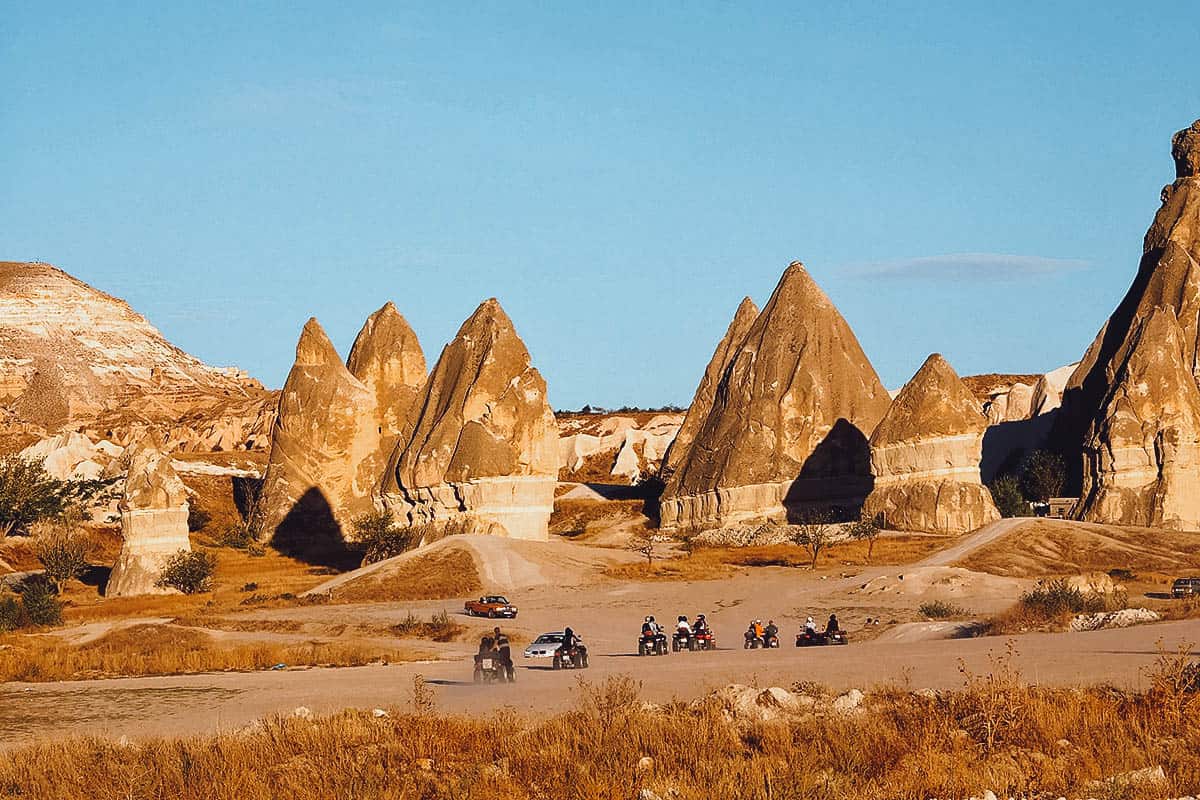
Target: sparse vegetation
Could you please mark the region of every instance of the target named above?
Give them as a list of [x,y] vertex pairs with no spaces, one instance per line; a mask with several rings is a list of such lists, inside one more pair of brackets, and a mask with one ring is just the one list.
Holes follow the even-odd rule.
[[180,550],[167,561],[158,585],[173,588],[185,594],[195,594],[207,591],[211,588],[213,575],[216,565],[216,559],[209,553],[202,551],[189,551]]
[[944,619],[959,618],[969,616],[969,612],[962,608],[952,603],[944,601],[929,601],[921,604],[918,608],[918,612],[923,616],[930,619]]
[[239,520],[225,526],[215,541],[219,546],[248,551],[257,545],[257,539],[254,531],[247,521]]
[[42,576],[34,576],[22,582],[18,588],[20,596],[21,614],[19,618],[23,623],[16,627],[45,627],[62,625],[62,604],[57,597],[57,591],[50,580]]
[[363,552],[363,565],[378,562],[404,553],[413,548],[418,539],[413,528],[399,526],[390,511],[378,511],[360,516],[352,522],[355,538]]
[[[0,793],[19,786],[22,796],[200,798],[234,796],[248,800],[378,796],[440,800],[468,796],[476,800],[529,800],[540,797],[671,798],[821,798],[827,800],[980,796],[988,788],[1003,797],[1118,796],[1132,800],[1193,794],[1200,790],[1200,716],[1195,713],[1196,692],[1168,676],[1162,687],[1152,671],[1150,692],[1136,693],[1103,688],[1059,689],[1027,685],[1003,655],[988,674],[964,673],[963,689],[926,695],[891,688],[869,695],[861,713],[847,716],[810,714],[776,723],[731,722],[715,705],[674,703],[661,707],[643,706],[636,681],[618,676],[598,685],[581,681],[577,706],[555,716],[496,714],[452,716],[438,713],[435,691],[421,676],[414,677],[411,693],[381,718],[360,710],[313,720],[278,716],[248,730],[123,746],[95,738],[46,743],[8,752],[0,764]],[[1161,764],[1169,784],[1100,795],[1090,788],[1094,781]],[[1183,715],[1163,714],[1164,699],[1181,698]],[[337,764],[337,769],[315,769],[313,764]]]
[[638,553],[644,556],[647,561],[647,565],[652,565],[656,552],[657,538],[650,530],[643,530],[635,533],[628,546],[631,551]]
[[378,661],[401,661],[421,655],[395,649],[366,647],[361,645],[310,641],[290,644],[274,642],[234,645],[221,644],[202,632],[174,626],[156,625],[139,625],[117,631],[93,642],[76,646],[52,638],[9,635],[0,649],[0,681],[51,681],[106,677],[185,674],[214,671],[245,671],[266,669],[278,664],[293,666],[359,666]]
[[820,553],[837,538],[837,532],[832,524],[832,515],[824,509],[814,508],[805,510],[791,527],[793,542],[802,547],[808,552],[811,560],[810,567],[815,570]]
[[1029,507],[1022,493],[1018,480],[1011,476],[1002,476],[995,479],[989,487],[994,502],[1002,517],[1014,517],[1029,516]]
[[1043,629],[1064,629],[1072,617],[1078,614],[1104,612],[1124,607],[1126,600],[1122,593],[1106,596],[1082,592],[1068,585],[1066,579],[1056,579],[1039,585],[1023,595],[1014,607],[989,621],[985,632],[992,634],[1004,634]]
[[866,541],[868,545],[867,559],[870,563],[875,543],[884,524],[881,514],[873,516],[862,513],[859,519],[850,526],[847,537],[854,541]]
[[195,533],[201,531],[208,525],[212,518],[211,514],[203,507],[197,499],[193,498],[189,500],[188,517],[188,529],[190,533]]
[[33,536],[35,554],[47,578],[52,581],[57,593],[69,581],[82,575],[89,567],[89,554],[93,545],[87,534],[70,521],[62,520],[40,520],[32,525],[30,529]]
[[419,638],[430,639],[436,642],[449,642],[455,640],[467,629],[462,625],[452,620],[445,610],[432,615],[428,622],[421,622],[410,611],[405,619],[390,629],[397,636],[407,638]]

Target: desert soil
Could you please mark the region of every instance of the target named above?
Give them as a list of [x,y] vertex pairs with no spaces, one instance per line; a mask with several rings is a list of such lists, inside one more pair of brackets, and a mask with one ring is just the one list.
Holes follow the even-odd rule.
[[[1006,649],[1008,638],[951,638],[963,625],[924,621],[915,609],[926,600],[946,600],[978,617],[1004,610],[1034,583],[1034,578],[972,572],[960,566],[976,552],[998,558],[999,547],[1022,536],[1021,523],[1004,519],[915,564],[819,571],[782,567],[743,568],[724,580],[619,582],[602,574],[606,567],[638,557],[631,553],[562,541],[540,544],[462,537],[462,546],[481,562],[490,562],[484,593],[503,592],[521,608],[513,621],[469,618],[461,614],[461,600],[299,606],[239,611],[224,616],[231,626],[298,631],[268,634],[271,638],[304,637],[347,626],[393,626],[411,613],[423,618],[444,609],[470,629],[462,639],[448,644],[419,643],[438,656],[433,661],[339,669],[310,669],[0,685],[0,748],[67,733],[94,733],[116,738],[197,733],[235,728],[263,716],[304,706],[316,712],[406,705],[418,674],[435,686],[440,709],[477,712],[504,706],[531,713],[561,709],[573,702],[578,677],[594,682],[608,675],[629,674],[641,682],[648,701],[687,698],[731,682],[787,686],[798,681],[816,681],[836,690],[894,684],[915,688],[949,689],[962,684],[961,667],[983,674]],[[1088,633],[1028,634],[1014,638],[1015,663],[1029,681],[1063,685],[1102,684],[1142,687],[1144,668],[1155,659],[1159,642],[1170,648],[1200,641],[1200,619]],[[637,658],[635,638],[645,613],[669,624],[679,614],[706,613],[720,639],[720,651]],[[514,638],[518,680],[513,686],[479,686],[471,683],[471,657],[479,636],[497,624]],[[519,654],[537,634],[569,625],[583,636],[591,652],[591,669],[578,673],[556,672]],[[833,610],[853,637],[849,647],[794,648],[794,636],[809,613],[821,621]],[[775,619],[783,633],[781,650],[744,651],[740,634],[752,618]],[[95,636],[95,626],[63,636]],[[868,616],[883,624],[866,626]]]

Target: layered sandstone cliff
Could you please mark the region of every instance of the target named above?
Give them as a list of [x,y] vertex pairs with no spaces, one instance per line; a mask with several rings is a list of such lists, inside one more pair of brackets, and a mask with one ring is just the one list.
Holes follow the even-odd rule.
[[730,362],[739,349],[754,322],[758,316],[759,310],[750,297],[745,297],[739,305],[724,335],[717,345],[698,386],[681,427],[675,439],[670,445],[664,460],[664,473],[669,476],[674,473],[686,459],[691,446],[714,404],[718,386]]
[[688,528],[798,513],[811,504],[856,509],[872,486],[867,435],[885,414],[891,400],[847,323],[798,261],[786,269],[773,294],[730,359],[718,383],[713,403],[687,454],[669,481],[660,504],[662,526]]
[[988,490],[979,480],[983,437],[988,424],[979,403],[940,354],[932,354],[900,393],[870,438],[874,487],[863,508],[871,516],[882,515],[887,527],[902,530],[949,534],[963,533],[1000,518]]
[[119,557],[111,572],[106,588],[106,596],[127,596],[169,592],[158,584],[167,561],[179,551],[191,551],[188,533],[188,497],[186,488],[172,467],[170,458],[150,446],[136,445],[128,461],[124,494],[119,505],[123,542]]
[[1146,235],[1139,270],[1128,292],[1097,336],[1067,384],[1054,438],[1058,446],[1069,454],[1079,453],[1081,498],[1078,514],[1090,521],[1200,529],[1200,495],[1195,484],[1195,444],[1200,433],[1197,423],[1197,377],[1200,373],[1200,125],[1199,121],[1174,135],[1172,153],[1176,167],[1176,180],[1162,190],[1160,208]]
[[546,396],[546,385],[510,320],[494,298],[482,303],[443,351],[415,404],[410,435],[394,451],[383,483],[383,502],[411,524],[433,523],[524,539],[546,539],[559,463],[556,422]]

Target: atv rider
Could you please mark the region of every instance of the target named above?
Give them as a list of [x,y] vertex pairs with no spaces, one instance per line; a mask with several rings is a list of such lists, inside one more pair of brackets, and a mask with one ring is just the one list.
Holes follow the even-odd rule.
[[515,681],[515,668],[511,654],[510,643],[508,637],[502,633],[499,627],[495,627],[493,633],[498,656],[501,663],[503,674],[507,681],[511,683]]
[[487,658],[497,658],[497,652],[494,639],[490,636],[485,635],[480,642],[478,653],[474,657],[474,677],[477,682],[481,679],[482,671],[482,659]]
[[691,637],[693,632],[692,628],[688,621],[688,618],[684,615],[680,615],[678,619],[676,631],[677,635],[682,636]]
[[765,645],[769,646],[773,640],[777,642],[778,638],[778,628],[772,620],[769,620],[764,632],[763,640]]
[[808,616],[805,623],[805,629],[804,631],[805,635],[812,636],[816,634],[816,627],[815,622],[812,616]]
[[695,634],[699,635],[709,633],[711,632],[704,614],[699,614],[696,619],[694,630]]
[[827,635],[839,633],[840,631],[839,623],[835,614],[831,614],[827,623],[825,634]]

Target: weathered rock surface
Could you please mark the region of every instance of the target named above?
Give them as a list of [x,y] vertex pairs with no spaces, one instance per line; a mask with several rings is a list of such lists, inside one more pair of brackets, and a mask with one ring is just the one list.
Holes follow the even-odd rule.
[[186,488],[172,467],[170,458],[151,447],[135,445],[135,451],[129,460],[124,494],[119,506],[123,541],[120,555],[110,574],[106,589],[106,596],[126,596],[168,592],[157,584],[167,560],[180,551],[191,551],[188,533],[188,497]]
[[896,398],[870,438],[871,458],[875,484],[863,510],[872,515],[883,515],[888,527],[902,530],[954,534],[973,530],[1000,517],[987,488],[979,480],[983,437],[988,424],[976,399],[941,354],[932,354]]
[[678,434],[668,449],[664,464],[666,474],[670,475],[677,470],[687,457],[692,444],[713,406],[719,384],[729,364],[738,351],[758,316],[759,310],[750,297],[745,297],[740,303],[730,324],[715,350],[706,368]]
[[420,348],[404,320],[386,306],[369,320],[355,344],[353,364],[372,382],[369,387],[352,374],[317,321],[311,318],[303,329],[296,351],[296,360],[281,394],[268,466],[251,526],[283,552],[324,558],[348,536],[353,518],[374,509],[372,500],[388,460],[384,448],[392,443],[423,374]]
[[395,449],[383,485],[383,503],[413,524],[442,523],[523,539],[546,539],[559,463],[557,426],[546,396],[546,385],[510,320],[494,298],[482,303],[444,350],[414,406],[416,410],[407,441]]
[[655,414],[639,413],[634,415],[561,414],[556,417],[559,431],[560,480],[577,482],[636,483],[643,475],[656,473],[662,465],[664,456],[679,430],[683,419],[681,414]]
[[1162,191],[1160,208],[1146,235],[1139,270],[1128,292],[1097,336],[1068,382],[1054,436],[1057,445],[1069,453],[1079,452],[1081,499],[1077,513],[1089,521],[1200,529],[1200,452],[1200,394],[1196,379],[1200,372],[1200,174],[1200,125],[1200,120],[1174,136],[1172,153],[1178,177]]
[[[133,440],[138,434],[125,434],[130,425],[165,427],[188,415],[202,414],[209,422],[224,418],[231,407],[253,407],[252,416],[271,402],[271,395],[256,381],[234,369],[211,367],[169,343],[149,322],[122,301],[101,292],[45,263],[0,262],[0,404],[9,428],[22,430],[40,438],[65,428],[87,428],[94,438]],[[229,449],[247,445],[227,435],[222,443]]]
[[695,528],[769,517],[780,518],[813,504],[857,507],[872,488],[867,437],[886,411],[891,400],[847,323],[798,261],[787,268],[771,298],[728,363],[720,379],[712,406],[687,454],[669,481],[660,507],[663,527]]

